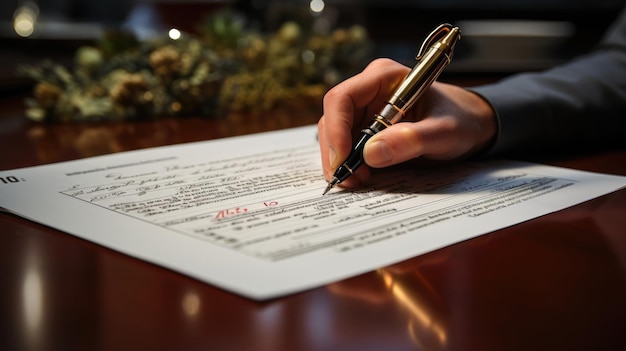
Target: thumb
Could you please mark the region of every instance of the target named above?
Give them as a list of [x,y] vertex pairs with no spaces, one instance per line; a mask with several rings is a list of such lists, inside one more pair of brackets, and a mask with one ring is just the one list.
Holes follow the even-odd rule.
[[363,151],[365,163],[371,167],[377,168],[390,166],[421,156],[423,151],[423,144],[420,140],[419,133],[416,133],[415,128],[411,128],[415,123],[399,123],[383,130],[372,137],[366,144]]
[[411,159],[423,156],[435,160],[449,160],[459,157],[471,147],[471,140],[463,136],[463,132],[459,131],[459,126],[454,118],[428,118],[415,122],[403,122],[395,124],[376,134],[367,142],[364,148],[364,159],[367,165],[376,168],[385,167],[401,163]]

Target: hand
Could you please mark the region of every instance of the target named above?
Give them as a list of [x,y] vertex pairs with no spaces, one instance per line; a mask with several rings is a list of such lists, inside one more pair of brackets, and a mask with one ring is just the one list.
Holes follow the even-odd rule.
[[[448,161],[465,158],[486,148],[495,137],[497,128],[495,113],[489,103],[477,94],[453,85],[435,82],[420,98],[402,121],[382,131],[371,138],[367,143],[364,150],[365,165],[357,169],[355,173],[340,185],[351,188],[367,183],[370,173],[368,166],[375,168],[391,166],[415,158],[426,158],[431,160]],[[378,59],[373,61],[360,73],[344,81],[328,91],[323,100],[324,112],[318,123],[318,128],[323,170],[326,180],[331,179],[335,169],[347,158],[352,146],[352,141],[386,102],[395,87],[409,72],[410,68],[388,59]]]

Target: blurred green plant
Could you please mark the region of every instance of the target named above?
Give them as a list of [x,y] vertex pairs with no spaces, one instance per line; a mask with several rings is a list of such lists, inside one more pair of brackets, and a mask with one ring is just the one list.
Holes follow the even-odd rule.
[[243,21],[228,9],[214,14],[201,24],[197,36],[185,35],[177,40],[166,38],[139,41],[131,33],[115,31],[106,33],[95,46],[82,46],[76,51],[74,65],[70,68],[48,61],[35,66],[18,66],[18,73],[35,81],[33,93],[27,100],[26,116],[34,120],[62,122],[102,120],[123,120],[184,115],[217,116],[234,112],[256,114],[291,105],[301,105],[312,101],[319,102],[329,87],[362,69],[368,59],[371,44],[366,31],[361,25],[343,29],[335,29],[322,33],[294,22],[285,22],[275,33],[260,33],[247,29]]

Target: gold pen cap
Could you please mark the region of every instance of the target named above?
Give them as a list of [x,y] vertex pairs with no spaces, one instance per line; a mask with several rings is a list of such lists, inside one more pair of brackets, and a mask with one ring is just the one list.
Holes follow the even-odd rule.
[[388,109],[392,108],[395,112],[382,113],[391,125],[402,119],[404,114],[412,105],[437,78],[444,69],[450,63],[456,43],[460,40],[460,29],[449,24],[445,23],[440,25],[432,31],[424,41],[416,57],[417,62],[400,86],[396,89],[388,103]]

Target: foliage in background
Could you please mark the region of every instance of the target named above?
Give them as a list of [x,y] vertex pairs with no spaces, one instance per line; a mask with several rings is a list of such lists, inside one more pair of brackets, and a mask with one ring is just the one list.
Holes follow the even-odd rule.
[[301,105],[313,101],[319,102],[329,87],[362,69],[368,57],[370,44],[367,33],[363,27],[356,26],[346,29],[335,29],[322,34],[295,22],[286,22],[276,32],[265,34],[246,29],[245,24],[233,13],[227,10],[214,14],[202,23],[197,36],[185,35],[178,41],[164,38],[140,41],[128,32],[107,32],[95,46],[83,46],[76,51],[74,67],[68,68],[53,62],[44,62],[38,66],[19,66],[19,73],[36,81],[32,97],[27,100],[27,116],[33,120],[62,122],[100,120],[125,120],[163,116],[179,116],[186,115],[213,116],[235,112],[254,114],[291,105]]

